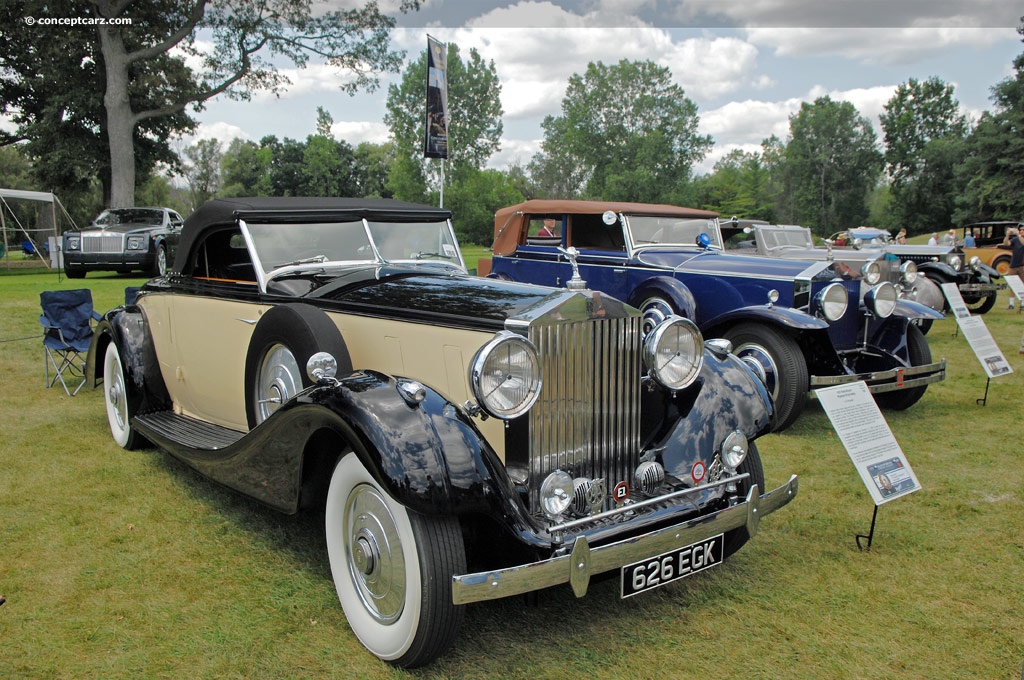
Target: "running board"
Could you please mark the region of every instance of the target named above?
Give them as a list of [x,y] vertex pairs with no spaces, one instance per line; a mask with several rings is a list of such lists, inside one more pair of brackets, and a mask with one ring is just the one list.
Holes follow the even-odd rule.
[[162,411],[134,417],[133,423],[142,435],[150,439],[168,440],[195,450],[215,451],[227,448],[240,440],[246,433],[202,421],[188,416],[177,414],[171,411]]

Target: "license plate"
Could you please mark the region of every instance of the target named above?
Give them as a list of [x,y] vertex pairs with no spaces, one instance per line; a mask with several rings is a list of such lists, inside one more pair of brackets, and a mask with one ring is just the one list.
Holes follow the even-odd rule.
[[707,569],[722,562],[724,551],[724,533],[711,538],[621,567],[621,597],[626,598],[644,592]]

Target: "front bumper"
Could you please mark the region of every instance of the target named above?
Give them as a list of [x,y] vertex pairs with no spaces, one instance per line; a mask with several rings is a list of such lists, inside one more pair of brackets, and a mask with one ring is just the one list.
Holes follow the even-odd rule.
[[508,597],[570,582],[577,597],[585,596],[591,576],[605,572],[694,543],[731,530],[746,527],[751,538],[756,534],[760,518],[784,506],[795,497],[798,487],[797,475],[793,475],[785,484],[761,496],[757,484],[753,485],[744,501],[731,507],[638,536],[591,548],[585,536],[576,538],[571,553],[538,562],[491,571],[452,576],[452,596],[455,605]]
[[1006,288],[1008,284],[1002,283],[964,283],[958,285],[958,290],[962,293],[966,292],[973,293],[995,293]]
[[879,371],[837,376],[811,376],[810,381],[811,390],[819,388],[861,381],[865,382],[870,392],[874,394],[918,387],[943,380],[946,376],[946,359],[936,362],[910,367],[902,367]]

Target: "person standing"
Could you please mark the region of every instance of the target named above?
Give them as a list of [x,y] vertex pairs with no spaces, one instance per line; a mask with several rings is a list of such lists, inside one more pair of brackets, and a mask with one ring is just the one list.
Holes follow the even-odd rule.
[[972,230],[968,229],[965,234],[963,241],[963,248],[975,248],[976,242]]
[[[1015,274],[1024,278],[1024,236],[1022,236],[1018,228],[1009,228],[1004,237],[1003,246],[1011,246],[1012,252],[1007,275],[1011,275]],[[1014,309],[1014,296],[1011,291],[1009,300],[1008,309]]]
[[927,243],[927,245],[931,246],[935,246],[938,245],[937,233],[933,232],[929,239]]

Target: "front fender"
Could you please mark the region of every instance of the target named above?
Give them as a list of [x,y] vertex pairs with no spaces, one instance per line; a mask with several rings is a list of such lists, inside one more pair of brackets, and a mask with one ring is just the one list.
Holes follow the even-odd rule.
[[804,331],[826,330],[830,327],[826,321],[799,310],[787,307],[759,305],[734,309],[706,321],[702,326],[701,331],[707,337],[713,337],[717,334],[721,334],[722,330],[739,322],[752,321],[772,324],[788,329]]
[[371,371],[360,371],[339,382],[337,386],[317,388],[299,399],[324,406],[340,417],[342,434],[371,473],[397,501],[418,512],[426,514],[458,514],[480,511],[493,514],[516,493],[497,456],[463,411],[430,388],[423,386],[423,399],[418,402],[403,397],[402,386],[413,382]]
[[924,262],[917,265],[918,272],[924,275],[940,284],[955,282],[958,280],[958,272],[948,264],[940,262]]
[[926,318],[927,319],[940,320],[945,318],[944,314],[926,305],[913,301],[898,299],[893,314],[899,316],[914,319]]
[[772,404],[765,387],[747,366],[733,354],[718,354],[707,351],[696,391],[687,390],[675,395],[663,422],[673,423],[667,431],[660,432],[655,440],[644,444],[648,450],[660,450],[664,467],[669,474],[681,479],[690,479],[696,462],[701,461],[709,467],[728,435],[738,430],[751,441],[767,431],[772,411]]

